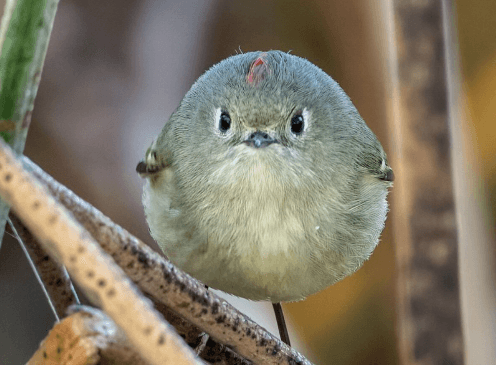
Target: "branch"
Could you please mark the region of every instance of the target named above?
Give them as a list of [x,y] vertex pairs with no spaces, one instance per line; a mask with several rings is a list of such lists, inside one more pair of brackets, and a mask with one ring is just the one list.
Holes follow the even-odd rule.
[[48,335],[41,343],[39,348],[26,365],[49,364],[88,365],[94,365],[106,363],[113,364],[123,364],[144,365],[148,364],[133,348],[120,328],[102,311],[86,306],[76,306],[71,308],[74,313],[55,325]]
[[102,307],[105,311],[126,334],[129,340],[144,358],[152,364],[161,364],[168,361],[175,364],[196,364],[200,362],[172,327],[162,319],[158,312],[152,308],[150,301],[145,299],[122,271],[91,237],[70,215],[68,211],[57,203],[32,175],[25,170],[7,145],[1,140],[0,145],[0,193],[30,230],[39,240],[45,250],[59,262],[64,264],[71,276],[91,301]]
[[[110,255],[135,284],[148,295],[171,309],[185,319],[207,333],[217,341],[234,349],[236,353],[255,363],[266,364],[311,364],[302,355],[282,342],[221,298],[205,288],[204,284],[181,271],[138,239],[116,224],[92,206],[58,183],[27,158],[22,156],[23,167],[30,172],[48,189],[55,199],[71,211],[75,218],[92,236],[106,253]],[[210,349],[216,346],[218,352],[219,347],[209,340]]]

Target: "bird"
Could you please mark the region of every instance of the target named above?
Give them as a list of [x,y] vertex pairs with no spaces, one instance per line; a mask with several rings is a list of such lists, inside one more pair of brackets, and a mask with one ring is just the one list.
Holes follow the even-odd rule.
[[364,121],[350,99],[337,82],[321,69],[307,60],[289,53],[274,50],[238,54],[223,60],[206,71],[191,87],[135,169],[144,180],[143,202],[146,219],[152,236],[172,263],[210,287],[251,300],[267,300],[273,303],[299,301],[330,286],[356,271],[370,256],[377,245],[384,227],[388,209],[387,195],[395,177],[380,142]]

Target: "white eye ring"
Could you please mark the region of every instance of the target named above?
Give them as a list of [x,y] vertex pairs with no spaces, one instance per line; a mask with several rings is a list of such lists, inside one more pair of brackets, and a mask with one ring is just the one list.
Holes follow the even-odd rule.
[[222,112],[222,109],[220,108],[218,108],[215,110],[214,117],[215,128],[218,130],[219,123]]
[[305,122],[303,131],[304,133],[307,129],[309,125],[311,117],[311,112],[306,108],[304,108],[302,114],[303,117]]
[[223,108],[216,108],[214,114],[214,133],[221,137],[226,137],[232,134],[232,121],[230,116],[228,112]]
[[[304,108],[303,111],[299,111],[295,113],[292,117],[290,125],[291,132],[294,137],[298,137],[302,134],[307,130],[310,118],[310,113],[307,108]],[[294,118],[299,117],[298,120]],[[293,130],[293,128],[294,127],[297,129]]]

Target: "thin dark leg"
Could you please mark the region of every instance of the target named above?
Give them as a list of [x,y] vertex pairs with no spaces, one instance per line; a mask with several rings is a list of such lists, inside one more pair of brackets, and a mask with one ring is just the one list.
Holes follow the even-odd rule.
[[280,303],[272,303],[273,305],[274,310],[277,323],[280,335],[281,340],[289,346],[291,346],[289,336],[286,325],[283,312],[282,307]]

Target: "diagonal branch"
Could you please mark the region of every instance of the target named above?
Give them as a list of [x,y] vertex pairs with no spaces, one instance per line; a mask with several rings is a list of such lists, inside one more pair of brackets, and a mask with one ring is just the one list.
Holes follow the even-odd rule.
[[[36,239],[12,211],[9,216],[16,232],[11,234],[18,233],[33,265],[40,278],[41,284],[45,290],[49,301],[52,305],[56,317],[61,318],[72,312],[70,306],[79,302],[66,270],[49,256]],[[178,333],[196,352],[202,359],[218,364],[228,364],[251,365],[250,361],[246,360],[227,347],[214,341],[197,327],[178,315],[168,307],[145,293],[146,297],[152,301],[154,306],[175,329]],[[47,346],[42,346],[32,360],[37,359],[40,352]],[[53,342],[53,338],[49,336],[44,342],[49,341]],[[67,356],[74,352],[70,351]],[[91,311],[89,307],[85,308]]]
[[202,363],[172,328],[139,292],[129,279],[108,255],[100,247],[88,233],[72,218],[67,210],[55,201],[31,174],[27,172],[9,147],[1,140],[0,145],[0,193],[24,223],[39,240],[45,250],[54,258],[65,265],[71,277],[79,286],[90,300],[101,307],[125,333],[130,342],[150,364],[161,364],[165,361],[176,364],[197,364]]
[[72,213],[77,220],[115,261],[141,290],[173,310],[185,319],[207,333],[216,340],[234,349],[236,353],[256,363],[265,364],[311,364],[302,355],[282,342],[225,301],[206,289],[202,283],[181,271],[138,239],[106,217],[102,213],[57,182],[26,157],[22,157],[22,163],[42,184],[46,186],[52,195]]

